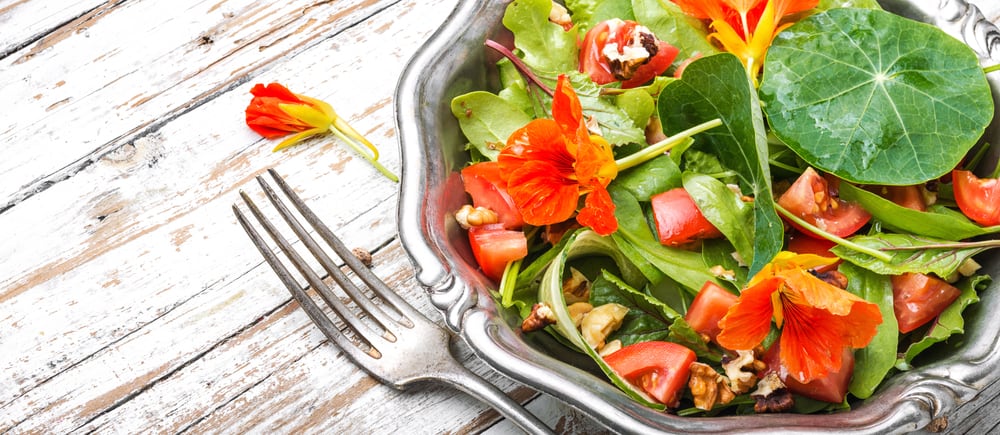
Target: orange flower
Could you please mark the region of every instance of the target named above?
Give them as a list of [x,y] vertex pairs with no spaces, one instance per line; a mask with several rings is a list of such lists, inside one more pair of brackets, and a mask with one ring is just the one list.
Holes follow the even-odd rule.
[[605,187],[616,177],[618,169],[610,146],[603,138],[589,133],[583,117],[580,102],[565,75],[560,75],[553,99],[552,108],[553,119],[536,119],[513,133],[498,158],[501,173],[508,185],[508,192],[527,223],[539,226],[567,221],[576,212],[580,196],[586,195],[583,207],[577,216],[577,221],[603,235],[612,234],[617,228],[613,202]]
[[826,258],[815,255],[781,252],[750,281],[737,302],[720,322],[721,331],[717,338],[719,345],[732,350],[747,350],[759,345],[770,332],[772,317],[780,332],[780,360],[788,375],[803,383],[840,371],[844,347],[859,348],[867,346],[874,336],[882,318],[878,307],[853,294],[825,282],[811,274],[808,270],[835,262],[836,258]]
[[377,162],[379,155],[377,148],[336,114],[331,106],[326,102],[306,96],[293,93],[279,83],[271,83],[266,86],[257,83],[250,91],[253,97],[245,112],[247,126],[264,137],[272,139],[295,133],[277,145],[272,151],[277,151],[295,144],[309,137],[330,131],[354,149],[386,176],[394,181],[399,179]]
[[819,0],[672,0],[687,14],[697,18],[711,20],[710,25],[715,32],[709,35],[709,39],[713,39],[719,42],[725,50],[738,56],[744,63],[747,69],[755,80],[759,73],[767,50],[776,35],[792,23],[780,23],[786,16],[811,9],[817,6]]

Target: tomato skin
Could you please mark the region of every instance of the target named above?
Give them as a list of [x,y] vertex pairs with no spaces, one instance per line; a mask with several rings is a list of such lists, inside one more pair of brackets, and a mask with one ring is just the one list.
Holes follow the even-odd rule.
[[771,372],[776,372],[789,390],[793,393],[816,400],[832,403],[841,403],[845,400],[853,373],[855,362],[854,352],[850,347],[844,347],[842,357],[842,365],[839,371],[803,384],[791,376],[784,375],[780,362],[780,342],[775,342],[765,353],[761,360],[769,366],[762,375]]
[[891,277],[894,300],[894,310],[900,333],[908,333],[932,320],[956,300],[961,293],[959,289],[938,278],[919,273],[906,273]]
[[469,238],[474,257],[485,275],[495,281],[499,281],[508,263],[526,257],[528,252],[526,235],[521,231],[505,229],[502,223],[493,224],[471,227],[469,231]]
[[699,333],[705,334],[714,342],[721,329],[718,324],[728,311],[738,300],[738,296],[708,280],[696,295],[684,317],[690,326]]
[[879,194],[900,206],[919,211],[926,211],[927,207],[919,186],[913,185],[908,186],[882,186]]
[[970,171],[960,170],[953,170],[952,174],[953,188],[956,201],[960,209],[967,217],[980,224],[986,226],[1000,225],[1000,178],[979,178]]
[[[830,258],[839,258],[829,250],[837,245],[835,243],[825,239],[817,238],[811,235],[798,231],[790,231],[788,237],[787,250],[793,252],[800,254],[812,254],[823,257]],[[821,266],[814,269],[818,272],[822,273],[837,269],[842,260],[838,260],[837,262],[826,266]]]
[[506,184],[502,179],[498,162],[488,161],[471,165],[462,169],[461,174],[465,190],[472,198],[474,206],[487,208],[497,213],[499,221],[508,229],[520,229],[524,224],[524,220],[506,189]]
[[699,239],[714,238],[723,235],[703,215],[689,194],[684,188],[679,187],[655,195],[650,198],[660,243],[664,245],[673,246],[688,243]]
[[[839,237],[849,236],[865,225],[872,216],[857,203],[841,200],[837,195],[839,183],[836,179],[831,182],[822,177],[813,168],[807,168],[793,184],[779,198],[777,202],[780,206],[798,217],[824,231]],[[801,227],[796,223],[789,221],[792,226],[806,234],[818,238],[820,237]]]
[[[615,43],[619,48],[628,44],[632,34],[638,23],[633,21],[612,19],[600,22],[587,32],[581,45],[579,57],[579,70],[588,74],[596,84],[602,85],[618,81],[612,72],[607,58],[604,54],[605,47],[610,43]],[[661,74],[668,68],[679,53],[679,49],[663,41],[657,41],[657,53],[650,58],[646,63],[638,67],[631,77],[622,81],[622,88],[631,88],[643,85],[654,77]]]
[[690,366],[696,359],[695,352],[677,343],[658,341],[649,341],[632,344],[604,357],[605,362],[619,375],[630,382],[639,386],[649,395],[658,401],[670,407],[676,407],[682,392],[688,381],[690,373]]

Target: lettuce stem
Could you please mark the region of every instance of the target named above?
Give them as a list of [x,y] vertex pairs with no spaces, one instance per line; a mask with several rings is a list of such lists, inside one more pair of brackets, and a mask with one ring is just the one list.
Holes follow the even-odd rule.
[[615,161],[620,171],[634,167],[662,154],[676,146],[692,139],[693,135],[697,134],[722,125],[721,119],[716,118],[685,130],[649,146],[637,152],[622,158]]

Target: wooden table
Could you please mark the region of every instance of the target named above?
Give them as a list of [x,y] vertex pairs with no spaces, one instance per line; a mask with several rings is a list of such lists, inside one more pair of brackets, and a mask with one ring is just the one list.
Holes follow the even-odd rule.
[[[483,404],[451,389],[430,386],[403,393],[383,386],[352,365],[310,322],[251,245],[230,210],[241,188],[262,199],[253,177],[274,166],[349,245],[374,252],[375,271],[432,318],[440,319],[412,277],[413,271],[396,235],[397,187],[329,135],[281,152],[270,152],[276,141],[262,139],[246,127],[242,118],[253,83],[278,81],[300,93],[328,101],[361,132],[381,147],[385,164],[397,173],[400,167],[392,105],[394,86],[407,59],[446,17],[457,0],[345,0],[328,2],[24,0],[0,1],[0,141],[5,149],[0,170],[0,433],[110,432],[114,433],[251,432],[389,433],[508,432],[514,428]],[[467,365],[507,391],[561,432],[594,432],[601,428],[578,412],[490,371],[461,343],[454,344]],[[951,428],[996,428],[1000,387],[995,386],[953,415]]]

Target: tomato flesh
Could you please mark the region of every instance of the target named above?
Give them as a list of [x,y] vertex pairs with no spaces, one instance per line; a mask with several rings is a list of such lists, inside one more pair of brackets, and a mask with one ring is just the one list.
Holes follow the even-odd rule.
[[[585,36],[580,49],[579,67],[581,72],[587,73],[596,84],[603,85],[620,80],[612,72],[605,50],[609,44],[616,44],[619,53],[630,43],[638,23],[633,21],[613,19],[600,22],[589,30]],[[663,41],[656,40],[657,52],[643,64],[637,68],[631,76],[622,80],[622,88],[630,88],[643,85],[654,77],[663,73],[672,63],[678,54],[679,49]]]
[[919,273],[905,273],[891,277],[894,300],[894,310],[900,333],[906,333],[911,332],[938,316],[941,312],[955,301],[962,292],[939,278]]
[[687,383],[690,373],[690,366],[696,359],[695,352],[677,343],[659,341],[633,343],[603,358],[606,363],[623,378],[640,387],[652,398],[670,407],[676,407],[679,401],[680,395]]
[[952,176],[955,199],[960,209],[967,217],[980,224],[986,226],[1000,225],[1000,178],[979,178],[970,171],[960,170],[953,170]]
[[911,185],[909,186],[882,186],[881,191],[881,195],[900,206],[919,211],[926,211],[927,207],[919,186]]
[[718,324],[732,306],[739,300],[737,296],[709,280],[703,286],[695,297],[685,315],[685,320],[697,333],[705,334],[714,342],[721,329]]
[[[813,168],[807,168],[785,193],[781,195],[777,202],[780,206],[808,223],[826,232],[838,237],[845,237],[851,235],[866,224],[872,216],[858,204],[842,200],[837,196],[838,186],[836,178],[832,183],[822,177]],[[793,222],[789,221],[791,225],[806,234],[819,238],[819,236]]]
[[499,164],[492,161],[473,164],[462,169],[461,174],[465,191],[471,196],[474,206],[487,208],[497,213],[499,221],[508,229],[520,229],[524,224],[524,220],[506,189],[506,184],[501,176]]
[[826,376],[804,383],[800,382],[791,376],[787,376],[782,369],[780,362],[780,347],[779,342],[775,342],[762,357],[762,361],[768,365],[768,369],[764,373],[777,372],[790,392],[816,400],[832,403],[841,403],[845,400],[853,373],[855,362],[853,350],[848,346],[843,349],[841,369],[837,372],[830,373]]
[[703,215],[687,191],[679,187],[654,195],[651,199],[651,204],[659,238],[661,244],[671,246],[684,244],[701,239],[720,237],[722,234]]
[[528,252],[526,235],[521,231],[505,229],[502,223],[471,227],[469,231],[469,238],[474,257],[485,275],[496,281],[500,280],[508,263],[525,257]]

